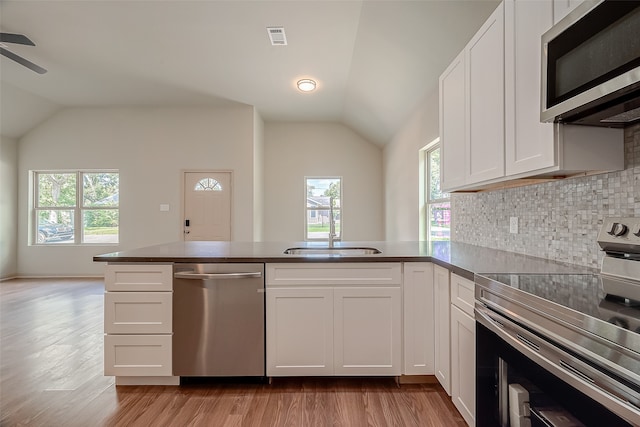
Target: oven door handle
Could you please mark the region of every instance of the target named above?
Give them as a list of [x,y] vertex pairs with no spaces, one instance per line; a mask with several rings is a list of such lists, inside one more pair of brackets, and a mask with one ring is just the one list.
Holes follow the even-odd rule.
[[600,371],[589,366],[560,348],[528,331],[505,317],[487,308],[482,304],[477,302],[475,307],[476,321],[485,327],[518,351],[560,379],[586,395],[599,402],[612,411],[623,418],[633,423],[640,419],[640,404],[637,391],[609,377]]

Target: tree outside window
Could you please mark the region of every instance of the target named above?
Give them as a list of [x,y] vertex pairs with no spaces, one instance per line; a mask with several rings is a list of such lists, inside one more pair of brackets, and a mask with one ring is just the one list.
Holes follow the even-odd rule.
[[335,229],[335,240],[340,240],[342,233],[341,208],[342,208],[341,183],[341,178],[337,177],[330,178],[305,178],[306,209],[305,210],[305,240],[328,240],[330,228],[330,219],[331,211],[333,211],[333,218]]
[[36,171],[34,175],[34,211],[35,215],[33,235],[35,244],[113,244],[119,242],[119,173],[112,171]]
[[427,237],[429,241],[450,240],[451,217],[450,194],[441,191],[440,155],[441,151],[438,143],[425,151],[425,160],[424,164],[427,169],[426,174],[425,196],[427,217]]

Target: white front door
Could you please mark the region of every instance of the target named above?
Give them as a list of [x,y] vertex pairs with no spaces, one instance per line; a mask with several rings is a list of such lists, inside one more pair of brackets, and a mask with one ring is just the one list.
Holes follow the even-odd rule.
[[231,172],[185,172],[184,183],[184,239],[188,241],[195,240],[210,240],[227,241],[231,240]]

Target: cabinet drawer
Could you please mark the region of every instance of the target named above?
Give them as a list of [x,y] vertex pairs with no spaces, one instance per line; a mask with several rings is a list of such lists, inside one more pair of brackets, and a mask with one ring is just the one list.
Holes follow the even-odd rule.
[[105,334],[141,334],[172,333],[172,292],[106,292],[105,297],[104,316]]
[[108,264],[105,270],[105,287],[107,291],[172,291],[172,274],[173,268],[172,264]]
[[172,350],[172,344],[171,335],[105,335],[104,348],[105,375],[110,376],[171,376],[172,372],[171,360]]
[[474,310],[475,296],[474,292],[475,284],[471,281],[452,273],[451,276],[451,303],[472,317],[474,317]]
[[266,287],[272,286],[329,285],[344,285],[391,286],[395,285],[399,286],[402,282],[402,271],[400,263],[316,263],[310,264],[302,263],[294,264],[289,263],[285,264],[266,264]]

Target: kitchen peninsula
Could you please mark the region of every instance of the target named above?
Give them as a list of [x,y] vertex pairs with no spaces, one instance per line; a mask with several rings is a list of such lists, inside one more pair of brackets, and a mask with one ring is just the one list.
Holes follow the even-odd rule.
[[[435,376],[468,422],[472,422],[475,410],[475,352],[474,273],[586,273],[586,268],[518,254],[455,242],[337,242],[331,250],[324,244],[304,242],[228,242],[196,241],[171,243],[95,256],[94,261],[107,263],[105,274],[105,375],[115,375],[117,385],[157,384],[178,385],[183,372],[195,372],[197,376],[256,376],[255,372],[243,374],[242,354],[259,354],[260,376],[393,376],[407,381],[426,376]],[[222,284],[237,289],[241,281],[216,279],[228,274],[260,276],[258,287],[259,301],[251,306],[232,297],[223,297]],[[197,287],[187,305],[180,294],[186,286]],[[244,298],[256,299],[255,282]],[[251,328],[243,330],[249,317],[257,320]],[[206,310],[228,313],[201,317]],[[191,358],[194,369],[185,368],[185,357]],[[185,318],[209,319],[192,321],[184,328]],[[218,358],[218,366],[202,366]],[[211,330],[225,330],[214,339]],[[184,342],[190,341],[195,348],[185,348]],[[190,275],[201,280],[182,280]],[[225,348],[223,356],[217,349]]]

